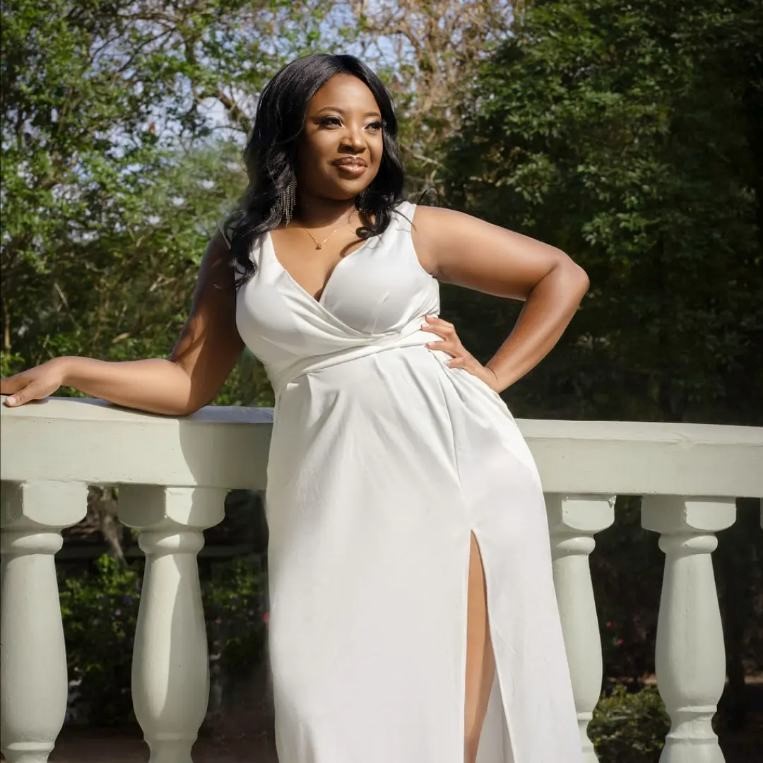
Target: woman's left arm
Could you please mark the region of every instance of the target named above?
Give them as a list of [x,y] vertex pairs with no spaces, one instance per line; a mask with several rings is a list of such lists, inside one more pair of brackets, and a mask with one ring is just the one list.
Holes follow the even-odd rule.
[[464,213],[444,208],[417,206],[413,221],[413,242],[422,262],[439,281],[458,285],[492,295],[525,301],[511,333],[484,367],[494,374],[493,388],[500,393],[527,373],[547,355],[557,342],[574,315],[590,284],[587,273],[561,249]]

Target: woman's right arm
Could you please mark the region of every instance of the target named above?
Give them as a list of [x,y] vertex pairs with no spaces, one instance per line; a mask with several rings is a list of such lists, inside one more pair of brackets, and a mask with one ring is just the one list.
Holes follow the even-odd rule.
[[227,243],[218,231],[210,241],[202,261],[189,317],[169,357],[127,361],[105,361],[81,356],[61,356],[1,380],[0,393],[13,396],[5,401],[6,405],[15,406],[51,395],[62,385],[71,386],[87,394],[127,407],[150,412],[175,416],[189,415],[213,400],[234,366],[244,346],[236,327],[234,273],[228,262]]

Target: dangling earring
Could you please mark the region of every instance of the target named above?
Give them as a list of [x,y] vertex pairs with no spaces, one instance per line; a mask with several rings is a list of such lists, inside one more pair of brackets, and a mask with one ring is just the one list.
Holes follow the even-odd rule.
[[292,219],[293,214],[296,201],[296,177],[292,177],[289,183],[279,196],[278,205],[281,216],[285,226],[289,225]]

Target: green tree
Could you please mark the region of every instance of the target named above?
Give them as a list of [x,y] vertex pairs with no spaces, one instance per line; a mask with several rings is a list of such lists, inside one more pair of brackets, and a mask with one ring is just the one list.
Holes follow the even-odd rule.
[[[763,414],[758,401],[763,378],[760,350],[763,326],[760,212],[762,200],[757,196],[755,110],[761,102],[760,19],[751,2],[631,3],[621,0],[551,0],[533,3],[514,24],[514,33],[483,66],[463,110],[464,127],[449,145],[447,200],[480,216],[559,246],[589,271],[592,286],[563,341],[513,394],[533,415],[760,424]],[[473,341],[482,354],[502,338],[492,332],[515,315],[514,306],[471,300],[484,332]]]
[[[2,106],[2,200],[4,228],[0,248],[2,272],[2,375],[62,354],[88,355],[113,360],[167,355],[187,314],[199,263],[214,224],[246,184],[239,155],[259,90],[281,64],[314,48],[329,3],[313,0],[296,5],[282,0],[220,0],[122,3],[10,0],[3,7]],[[268,402],[269,393],[261,369],[246,355],[217,402]]]
[[408,191],[415,197],[423,190],[436,199],[442,192],[442,153],[447,139],[458,132],[460,115],[458,106],[480,62],[487,58],[510,30],[515,2],[508,0],[383,0],[370,4],[361,0],[346,0],[358,24],[339,31],[347,41],[359,41],[363,47],[363,58],[375,67],[394,97],[396,106],[401,116],[399,138],[402,156],[406,167]]

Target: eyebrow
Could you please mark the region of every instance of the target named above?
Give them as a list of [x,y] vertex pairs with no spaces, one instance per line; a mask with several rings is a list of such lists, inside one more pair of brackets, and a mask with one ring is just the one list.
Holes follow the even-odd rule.
[[[345,111],[338,107],[334,106],[325,106],[320,109],[315,113],[320,113],[326,110],[331,110],[336,111],[343,115],[345,114]],[[382,116],[378,111],[369,111],[371,112],[367,112],[362,116]]]

